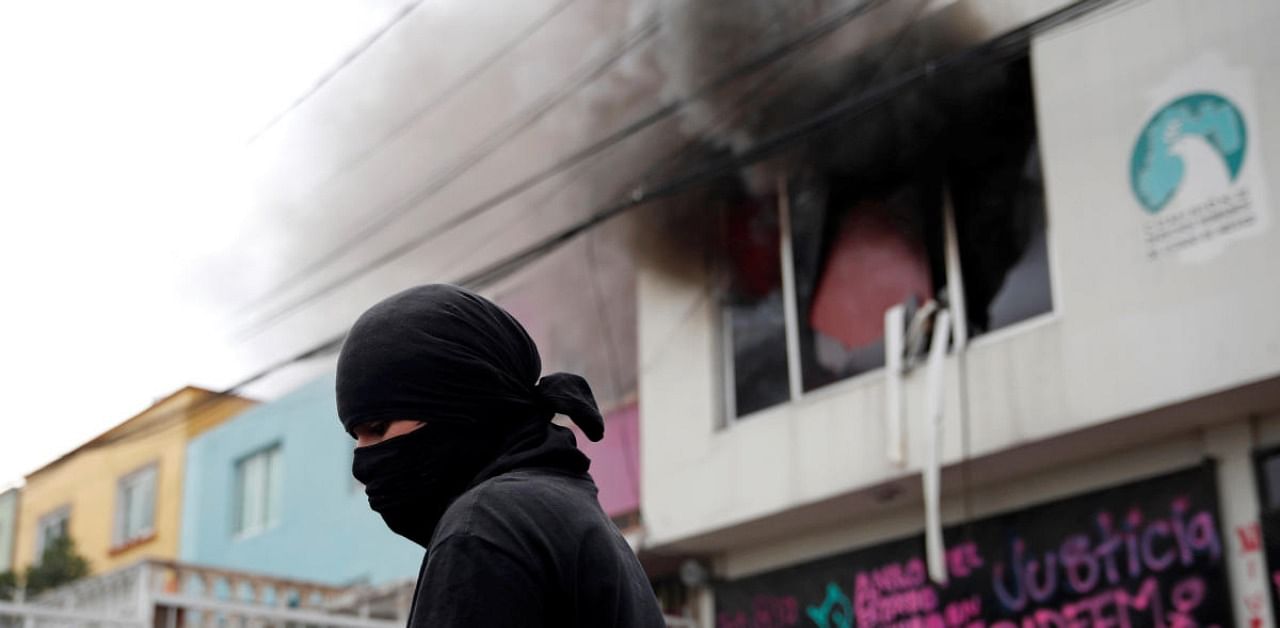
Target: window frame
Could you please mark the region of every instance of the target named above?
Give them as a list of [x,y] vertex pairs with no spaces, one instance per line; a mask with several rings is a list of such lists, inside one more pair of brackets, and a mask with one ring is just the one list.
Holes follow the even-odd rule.
[[[786,400],[741,416],[737,416],[731,330],[724,305],[718,307],[719,375],[722,381],[719,405],[723,413],[719,424],[728,427],[791,403],[801,402],[835,386],[884,374],[885,366],[879,367],[805,391],[803,383],[798,306],[795,287],[795,263],[793,251],[789,185],[786,178],[781,178],[775,195],[779,224],[779,241],[782,282],[780,288],[783,301],[789,395]],[[952,344],[948,352],[964,348],[972,339],[968,338],[968,325],[963,278],[954,210],[949,185],[943,184],[941,205],[944,233],[943,254],[947,296],[951,309]],[[1055,308],[1040,316],[1053,316]]]
[[43,555],[48,543],[51,539],[46,536],[45,532],[50,527],[47,523],[55,518],[62,520],[62,536],[70,536],[70,526],[71,504],[64,504],[46,512],[37,518],[35,554],[33,562],[38,565],[42,560]]
[[[244,539],[259,535],[279,525],[281,517],[281,501],[283,497],[283,445],[279,442],[275,442],[251,451],[235,460],[232,466],[231,517],[231,531],[233,539]],[[247,465],[254,464],[254,460],[261,460],[260,485],[257,490],[261,502],[256,506],[260,514],[255,521],[245,521],[249,493],[246,482]]]
[[[112,549],[127,547],[155,536],[156,532],[156,515],[158,510],[159,460],[154,460],[119,477],[116,484],[115,512],[113,517],[112,540]],[[129,535],[125,529],[129,522],[131,504],[124,504],[125,491],[128,483],[150,477],[150,507],[146,526],[135,534]]]

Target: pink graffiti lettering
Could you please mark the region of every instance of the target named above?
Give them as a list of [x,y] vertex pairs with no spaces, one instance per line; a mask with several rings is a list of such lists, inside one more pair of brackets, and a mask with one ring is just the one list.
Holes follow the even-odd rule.
[[946,558],[949,578],[958,579],[969,577],[975,570],[984,566],[984,562],[976,542],[969,541],[947,549]]
[[865,626],[890,624],[899,618],[929,613],[938,608],[939,602],[936,591],[931,587],[927,586],[905,591],[882,592],[873,587],[856,586],[855,590],[854,603],[854,612],[857,626]]
[[800,621],[799,604],[796,598],[792,596],[763,596],[754,597],[752,606],[753,628],[767,628],[793,626]]
[[[1164,594],[1157,579],[1150,575],[1136,589],[1130,590],[1124,587],[1114,587],[1056,607],[1041,607],[1029,609],[1015,620],[999,620],[985,626],[981,620],[975,623],[983,628],[1074,628],[1084,626],[1096,628],[1128,628],[1151,625],[1167,628],[1195,628],[1199,625],[1194,614],[1206,600],[1207,585],[1201,577],[1193,576],[1180,580]],[[975,628],[972,623],[966,628]]]
[[799,602],[794,596],[781,596],[759,595],[752,599],[752,609],[750,614],[742,611],[722,612],[717,615],[716,622],[717,628],[783,628],[797,625],[800,619]]
[[1199,559],[1215,562],[1221,559],[1222,550],[1214,517],[1208,510],[1191,513],[1189,499],[1181,497],[1171,501],[1169,518],[1146,519],[1138,509],[1129,509],[1120,528],[1110,513],[1102,512],[1096,516],[1097,538],[1082,533],[1068,536],[1059,544],[1057,551],[1030,552],[1022,539],[1013,539],[1007,560],[994,562],[991,569],[994,593],[1005,610],[1018,612],[1051,599],[1063,588],[1080,595],[1090,594],[1101,586],[1120,586],[1123,568],[1129,578],[1139,578],[1145,573],[1162,573],[1176,564],[1189,568]]

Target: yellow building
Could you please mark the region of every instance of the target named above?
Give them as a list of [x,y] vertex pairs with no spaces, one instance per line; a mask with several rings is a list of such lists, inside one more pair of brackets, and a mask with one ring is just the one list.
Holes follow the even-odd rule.
[[22,493],[23,505],[19,512],[13,565],[20,571],[38,560],[45,544],[57,535],[70,533],[80,554],[88,560],[92,573],[101,573],[145,557],[178,558],[186,443],[196,436],[249,408],[252,401],[188,386],[156,402],[151,407],[27,476]]

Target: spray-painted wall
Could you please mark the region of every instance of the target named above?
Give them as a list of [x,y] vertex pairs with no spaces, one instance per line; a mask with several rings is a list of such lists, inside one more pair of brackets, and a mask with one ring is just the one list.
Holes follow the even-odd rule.
[[[188,447],[180,558],[184,561],[338,584],[364,581],[375,583],[415,577],[423,554],[421,548],[389,531],[379,517],[370,510],[362,488],[350,476],[353,441],[341,428],[337,418],[332,377],[323,377],[276,401],[258,407],[192,441]],[[235,534],[233,522],[237,508],[236,464],[247,456],[273,446],[280,447],[279,511],[275,523],[251,535]]]
[[[1280,5],[1250,0],[1226,2],[1211,9],[1193,1],[1155,0],[1125,4],[1034,40],[1031,57],[1047,204],[1054,313],[979,339],[968,350],[965,394],[954,357],[947,359],[943,460],[956,463],[966,445],[970,456],[986,456],[1280,376],[1280,330],[1272,314],[1280,305],[1274,269],[1280,268],[1280,232],[1273,228],[1275,208],[1260,192],[1280,177],[1274,154],[1280,151],[1280,76],[1268,71],[1280,60],[1280,46],[1271,34],[1280,23]],[[753,521],[917,474],[924,459],[924,377],[909,376],[904,391],[909,442],[906,466],[893,465],[886,454],[884,379],[878,371],[829,386],[725,427],[722,420],[718,315],[709,271],[701,259],[687,261],[682,275],[644,270],[639,280],[644,509],[654,544],[704,551],[728,544],[716,531],[747,528]],[[1172,228],[1157,221],[1182,211],[1213,213],[1185,198],[1184,210],[1145,210],[1130,180],[1137,140],[1157,109],[1182,93],[1159,90],[1174,80],[1215,90],[1224,76],[1239,83],[1220,88],[1243,110],[1248,126],[1249,163],[1235,181],[1250,185],[1253,222],[1227,238],[1205,237],[1207,244],[1173,251],[1178,239],[1163,235],[1165,247],[1151,257],[1153,234]],[[1218,189],[1239,192],[1236,182],[1191,180],[1201,167],[1224,169],[1194,154],[1184,193]],[[1255,398],[1177,421],[1218,422],[1267,402]],[[1216,52],[1227,67],[1246,71],[1242,78],[1197,67],[1206,54]],[[1143,425],[1149,436],[1172,428],[1170,415],[1152,415]],[[1038,453],[1044,463],[1067,453],[1050,448]],[[1226,223],[1203,223],[1231,232]]]

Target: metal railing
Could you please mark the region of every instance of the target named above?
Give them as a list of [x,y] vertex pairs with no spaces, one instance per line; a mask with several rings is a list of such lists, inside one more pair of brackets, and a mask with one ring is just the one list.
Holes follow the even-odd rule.
[[[398,628],[405,625],[413,588],[412,580],[373,587],[343,587],[161,560],[145,560],[125,568],[72,583],[23,602],[0,602],[0,628]],[[693,619],[668,615],[665,619],[669,628],[697,628]]]
[[397,628],[404,625],[405,608],[397,606],[345,608],[341,602],[349,598],[351,589],[318,583],[161,560],[145,560],[130,566],[73,583],[19,603],[0,602],[0,628],[292,628],[296,627],[335,628]]

